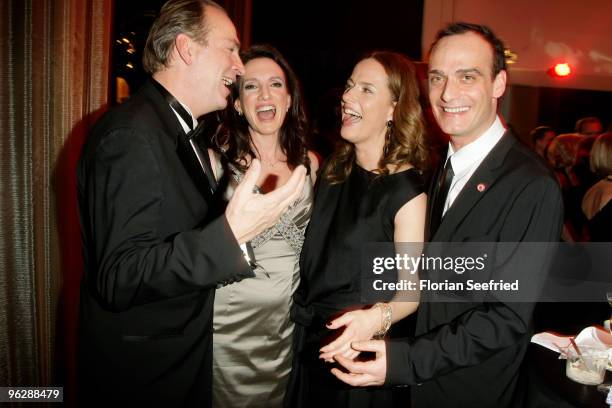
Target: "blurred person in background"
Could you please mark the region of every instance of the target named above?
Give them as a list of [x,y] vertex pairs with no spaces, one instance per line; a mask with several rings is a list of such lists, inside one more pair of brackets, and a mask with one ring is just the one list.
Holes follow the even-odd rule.
[[598,181],[598,176],[591,171],[590,160],[590,151],[596,136],[600,135],[604,129],[601,121],[598,117],[586,117],[578,120],[575,125],[575,132],[582,137],[579,145],[574,168],[574,173],[578,179],[581,196],[594,184]]
[[588,221],[588,228],[591,241],[606,242],[612,242],[612,132],[607,132],[596,138],[592,148],[590,162],[592,171],[599,176],[600,180],[587,191],[582,202],[582,209]]
[[575,125],[575,132],[583,137],[592,137],[597,136],[602,133],[603,129],[602,123],[600,119],[596,117],[586,117],[578,120]]
[[555,137],[548,146],[546,150],[546,157],[555,174],[562,190],[564,206],[564,223],[562,235],[563,241],[568,242],[582,241],[585,237],[584,232],[585,219],[580,208],[580,204],[582,197],[582,192],[580,186],[580,180],[576,175],[574,169],[576,162],[579,146],[582,139],[578,134],[572,133],[570,134],[562,134]]
[[536,153],[541,157],[545,157],[545,152],[548,145],[556,135],[554,129],[548,126],[538,126],[530,132],[530,136],[532,143],[533,148]]

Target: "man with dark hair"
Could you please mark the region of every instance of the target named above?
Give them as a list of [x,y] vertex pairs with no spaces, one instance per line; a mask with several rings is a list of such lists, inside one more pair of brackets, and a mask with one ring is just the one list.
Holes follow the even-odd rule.
[[554,129],[548,126],[539,126],[530,131],[530,136],[532,143],[533,148],[536,153],[541,157],[545,157],[545,152],[548,145],[556,135]]
[[253,188],[259,176],[260,164],[255,159],[225,210],[214,205],[216,183],[206,150],[196,143],[197,117],[225,107],[231,86],[244,69],[238,54],[239,44],[234,26],[222,8],[209,0],[170,0],[162,8],[148,39],[144,57],[145,65],[152,77],[139,92],[122,105],[110,111],[93,128],[84,148],[78,170],[78,187],[85,270],[82,284],[79,335],[79,387],[80,406],[138,406],[211,407],[212,343],[212,312],[215,287],[254,276],[241,246],[274,223],[290,203],[298,199],[305,181],[305,169],[300,165],[285,185],[266,195],[254,195]]
[[595,117],[586,117],[578,120],[575,125],[575,132],[582,136],[586,137],[590,137],[597,136],[603,132],[603,126],[599,118]]
[[[518,245],[524,242],[555,242],[559,240],[562,218],[561,192],[555,178],[537,156],[504,127],[497,113],[498,100],[504,92],[507,78],[503,56],[503,44],[487,27],[456,22],[438,34],[430,53],[429,70],[429,97],[437,123],[450,138],[446,160],[436,172],[429,194],[426,234],[432,243],[507,242],[515,248],[533,248],[532,244]],[[355,350],[376,352],[376,359],[365,362],[350,361],[340,356],[335,358],[352,373],[331,370],[337,377],[351,385],[415,385],[412,389],[416,407],[521,407],[525,401],[524,380],[520,368],[531,337],[533,303],[519,303],[488,290],[484,295],[456,295],[457,301],[440,300],[437,292],[422,292],[417,319],[416,337],[412,339],[356,342],[351,345]],[[521,256],[509,256],[495,262],[487,272],[492,280],[505,278],[519,279],[519,284],[538,288],[547,275],[549,253],[530,257],[526,268],[516,268]],[[432,272],[421,270],[421,279],[432,279]],[[451,276],[438,273],[442,278]]]
[[430,56],[434,49],[442,39],[446,37],[470,33],[470,32],[479,36],[490,45],[492,53],[492,77],[494,78],[502,71],[506,71],[507,67],[505,55],[505,48],[503,42],[492,31],[489,27],[470,23],[460,22],[450,24],[438,32],[434,41],[431,45],[429,51]]

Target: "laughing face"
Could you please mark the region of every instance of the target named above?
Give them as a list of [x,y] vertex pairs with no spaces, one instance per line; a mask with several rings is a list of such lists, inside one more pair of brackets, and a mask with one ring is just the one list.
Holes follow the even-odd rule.
[[244,68],[239,56],[239,43],[234,25],[224,12],[214,7],[207,7],[205,11],[207,24],[209,29],[206,39],[206,44],[193,43],[193,61],[191,68],[190,79],[194,89],[200,90],[200,96],[201,106],[197,106],[193,113],[197,117],[209,112],[225,108],[232,83],[236,81],[237,76],[243,74]]
[[251,132],[260,135],[277,135],[284,121],[291,103],[291,99],[285,75],[281,67],[270,58],[256,58],[247,62],[244,76],[240,82],[241,86],[239,97],[235,102],[235,107],[238,112],[244,114]]
[[497,100],[504,92],[506,81],[506,74],[503,70],[492,79],[493,51],[488,42],[475,33],[469,32],[442,38],[431,52],[428,77],[429,87],[429,98],[436,121],[442,130],[450,136],[453,143],[461,147],[477,139],[492,125],[496,116]]
[[342,119],[341,136],[346,140],[354,144],[370,144],[381,149],[381,155],[387,128],[387,122],[393,119],[393,114],[395,103],[388,85],[388,77],[382,65],[371,57],[359,62],[355,67],[350,77],[347,81],[341,104],[342,110]]

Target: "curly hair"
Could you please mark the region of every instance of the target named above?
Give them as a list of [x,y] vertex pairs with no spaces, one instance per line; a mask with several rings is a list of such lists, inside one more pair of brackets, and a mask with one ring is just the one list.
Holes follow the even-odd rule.
[[[374,171],[381,176],[390,174],[389,168],[398,167],[408,163],[420,170],[424,170],[428,161],[428,152],[425,140],[425,127],[419,97],[420,93],[414,65],[409,59],[400,53],[388,51],[375,51],[365,55],[360,61],[373,59],[382,65],[388,77],[388,86],[394,101],[397,101],[393,114],[393,120],[388,126],[384,148],[377,167]],[[323,177],[331,184],[343,182],[350,175],[355,159],[355,149],[353,143],[341,140],[329,160],[323,171]]]
[[[288,168],[294,168],[302,164],[309,170],[310,161],[306,144],[306,137],[308,130],[307,117],[303,103],[301,89],[298,79],[291,67],[278,50],[269,45],[264,44],[252,46],[240,55],[245,67],[249,61],[260,58],[267,58],[279,65],[285,76],[287,83],[287,90],[291,97],[290,107],[279,132],[279,142],[282,152],[286,156]],[[256,157],[249,129],[249,124],[244,116],[240,116],[236,111],[232,100],[224,112],[224,119],[213,138],[213,147],[229,162],[242,171],[247,171],[247,157]],[[242,87],[242,76],[237,80],[237,89],[235,88],[232,96],[234,100],[239,97],[239,91]]]

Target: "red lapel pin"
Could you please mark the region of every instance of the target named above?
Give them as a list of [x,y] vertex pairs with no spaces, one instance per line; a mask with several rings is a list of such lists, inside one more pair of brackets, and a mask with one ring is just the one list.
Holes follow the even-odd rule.
[[482,183],[479,183],[476,188],[479,192],[483,192],[486,188],[487,187],[486,184]]

